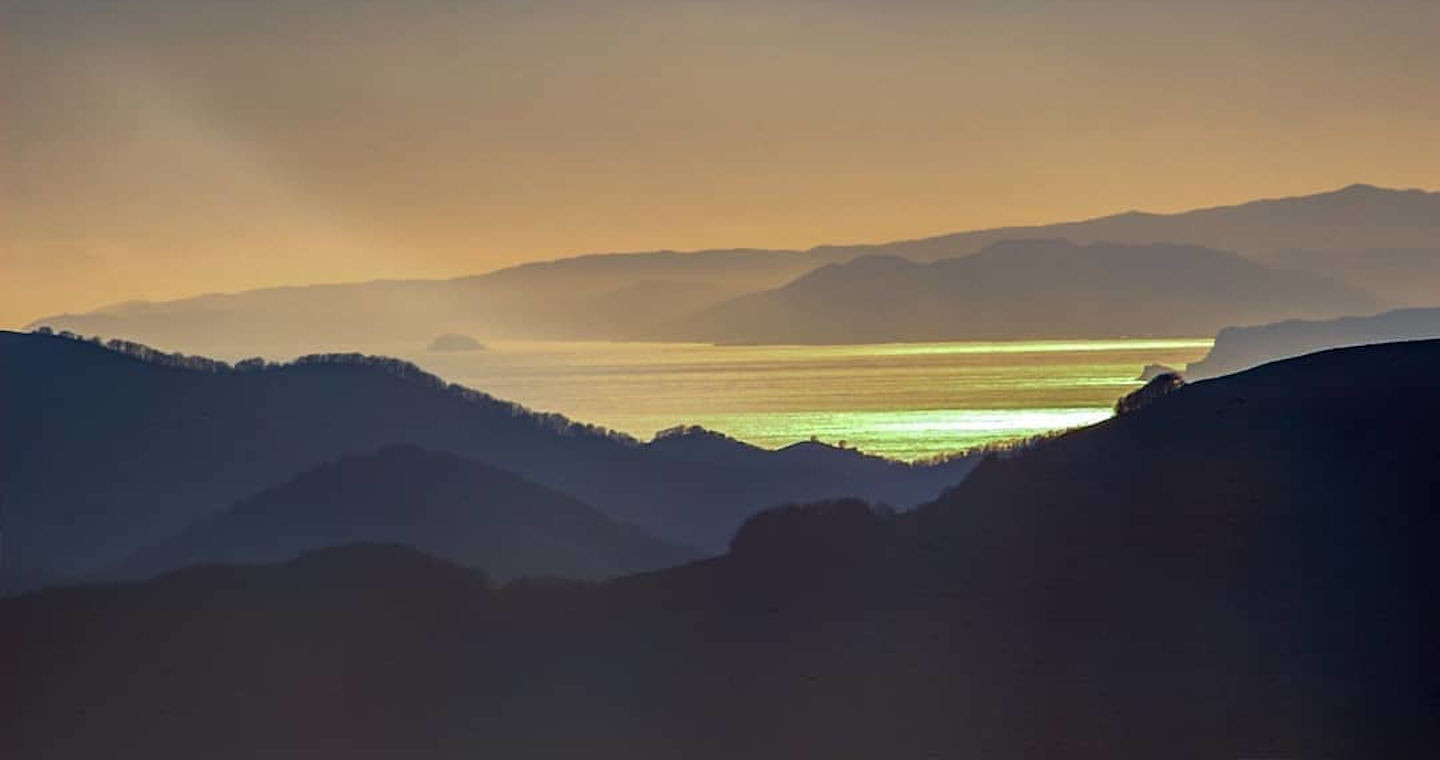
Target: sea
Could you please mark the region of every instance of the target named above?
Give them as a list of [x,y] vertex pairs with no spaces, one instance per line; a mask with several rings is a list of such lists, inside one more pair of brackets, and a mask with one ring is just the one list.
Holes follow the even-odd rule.
[[403,357],[446,379],[531,407],[648,439],[658,431],[681,425],[699,425],[769,449],[813,439],[897,459],[912,460],[949,454],[984,445],[1093,424],[1109,417],[1117,399],[1140,386],[1141,369],[1152,362],[1181,369],[1206,354],[1212,341],[1206,338],[914,343],[819,346],[723,346],[683,343],[495,342],[478,351],[440,352],[394,347],[386,353]]

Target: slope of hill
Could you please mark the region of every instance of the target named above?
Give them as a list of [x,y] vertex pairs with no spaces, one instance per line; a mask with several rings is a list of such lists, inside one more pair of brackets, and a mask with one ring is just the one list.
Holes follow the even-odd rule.
[[1193,378],[1213,377],[1245,369],[1268,362],[1331,348],[1440,337],[1440,309],[1404,309],[1368,316],[1315,321],[1293,320],[1253,326],[1223,328],[1216,336],[1214,345],[1204,358],[1187,366],[1186,375]]
[[166,302],[130,302],[82,314],[55,315],[36,320],[34,325],[123,338],[193,353],[282,357],[317,350],[352,349],[409,343],[418,348],[438,334],[454,332],[484,336],[488,340],[540,338],[553,339],[641,339],[653,336],[657,326],[742,293],[779,285],[814,267],[812,258],[798,251],[742,250],[600,254],[522,265],[483,275],[445,280],[394,281],[273,288],[230,294],[213,294]]
[[617,520],[635,524],[659,538],[707,549],[719,549],[748,514],[779,501],[854,493],[903,505],[925,501],[964,476],[964,462],[924,468],[871,458],[858,468],[850,451],[797,463],[764,451],[747,464],[668,456],[627,437],[523,408],[437,379],[404,362],[347,355],[311,357],[286,365],[229,364],[161,356],[133,346],[121,351],[57,336],[0,332],[0,420],[0,481],[5,484],[5,565],[31,574],[60,575],[96,570],[181,531],[190,523],[322,463],[400,442],[473,458],[580,499]]
[[1326,352],[1184,387],[1124,416],[982,465],[972,478],[916,512],[896,515],[852,501],[786,507],[749,520],[725,557],[591,587],[529,584],[496,590],[461,570],[389,547],[332,550],[280,568],[189,570],[145,584],[60,590],[0,602],[0,740],[9,752],[83,756],[122,747],[154,757],[244,757],[281,752],[380,757],[586,757],[611,758],[963,757],[1026,758],[1179,757],[1427,758],[1440,740],[1440,655],[1432,601],[1440,590],[1440,561],[1432,550],[1440,524],[1432,499],[1440,484],[1428,438],[1440,419],[1431,379],[1440,371],[1440,340]]
[[1407,248],[1367,246],[1332,250],[1286,249],[1266,253],[1256,257],[1270,265],[1303,271],[1321,273],[1380,295],[1388,302],[1396,306],[1433,307],[1440,303],[1440,240],[1434,240],[1428,246]]
[[999,242],[974,255],[922,264],[891,256],[867,256],[846,264],[825,266],[783,287],[741,297],[709,309],[677,327],[674,338],[746,343],[821,343],[1116,336],[1190,336],[1210,333],[1224,324],[1266,321],[1289,316],[1328,316],[1376,306],[1377,301],[1366,294],[1316,275],[1270,269],[1233,254],[1193,246],[1074,244],[1056,239]]
[[456,456],[408,446],[390,446],[372,454],[346,457],[303,473],[275,488],[267,489],[191,526],[178,536],[138,552],[106,575],[118,577],[144,577],[190,565],[217,563],[252,564],[287,561],[309,551],[353,543],[396,543],[415,547],[434,556],[479,569],[498,581],[527,575],[590,579],[609,577],[679,564],[699,557],[699,553],[655,539],[632,527],[618,524],[586,504],[502,470]]
[[[765,449],[698,426],[682,426],[659,432],[645,447],[670,459],[685,461],[723,463],[750,468],[760,468],[777,463],[801,471],[817,468],[832,471],[835,478],[833,492],[839,494],[850,493],[849,488],[864,490],[863,484],[868,477],[883,477],[894,470],[895,461],[849,448],[842,448],[816,441],[802,441],[774,450]],[[938,473],[950,473],[941,477],[958,482],[977,463],[973,458],[963,456],[952,459],[939,459],[921,468]]]
[[895,256],[921,262],[965,256],[1004,240],[1054,238],[1078,243],[1181,244],[1235,251],[1273,265],[1331,277],[1374,292],[1387,305],[1428,305],[1427,294],[1440,290],[1440,193],[1354,185],[1337,191],[1170,214],[1132,212],[1076,222],[979,230],[916,240],[866,245],[822,246],[807,251],[739,250],[597,254],[515,267],[480,276],[434,281],[399,281],[268,289],[158,303],[128,303],[87,313],[49,316],[34,322],[84,333],[121,337],[189,352],[212,354],[286,356],[327,347],[363,348],[408,342],[419,346],[441,332],[463,332],[491,339],[655,339],[675,334],[674,326],[701,310],[746,293],[775,288],[820,266],[872,255]]
[[1389,189],[1359,183],[1341,189],[1304,196],[1268,199],[1170,214],[1130,212],[1074,222],[980,230],[876,245],[824,246],[811,252],[838,262],[870,254],[894,255],[917,261],[931,261],[970,254],[998,241],[1028,238],[1060,238],[1079,244],[1107,242],[1141,245],[1155,243],[1188,244],[1235,252],[1269,265],[1328,277],[1376,294],[1386,305],[1433,306],[1440,289],[1440,192]]
[[1268,199],[1170,214],[1134,211],[1075,222],[979,230],[875,245],[823,246],[814,252],[840,260],[871,254],[895,255],[918,261],[931,261],[973,253],[993,243],[1007,239],[1062,238],[1078,244],[1103,242],[1134,244],[1165,243],[1195,245],[1258,255],[1292,249],[1319,251],[1358,251],[1385,248],[1434,248],[1440,244],[1440,192],[1389,189],[1356,183],[1337,190],[1296,197]]

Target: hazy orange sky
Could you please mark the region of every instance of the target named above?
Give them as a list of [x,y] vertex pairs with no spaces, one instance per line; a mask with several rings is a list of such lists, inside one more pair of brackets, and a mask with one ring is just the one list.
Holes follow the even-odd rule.
[[591,251],[748,246],[803,247],[825,242],[881,241],[979,227],[1077,218],[1136,208],[1163,211],[1324,190],[1355,182],[1426,188],[1440,187],[1440,3],[1433,0],[1071,0],[879,1],[411,0],[407,2],[316,0],[0,0],[0,326],[131,298],[155,299],[276,284],[477,273],[524,260]]

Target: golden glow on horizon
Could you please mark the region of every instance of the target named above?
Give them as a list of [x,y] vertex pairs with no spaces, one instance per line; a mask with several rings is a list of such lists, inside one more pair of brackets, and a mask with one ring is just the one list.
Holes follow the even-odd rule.
[[593,251],[875,242],[974,228],[1081,218],[1137,208],[1166,211],[1327,190],[1358,181],[1397,187],[1435,187],[1440,152],[1423,150],[1440,128],[1440,57],[1432,53],[1440,3],[1399,0],[1360,4],[1328,0],[1061,3],[1031,0],[966,3],[765,2],[437,3],[312,4],[153,0],[122,3],[52,0],[0,6],[0,326],[132,298],[159,299],[269,285],[471,274],[522,261]]

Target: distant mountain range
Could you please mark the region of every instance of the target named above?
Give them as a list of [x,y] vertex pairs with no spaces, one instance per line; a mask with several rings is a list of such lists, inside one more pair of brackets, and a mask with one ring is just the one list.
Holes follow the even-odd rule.
[[1355,183],[1342,189],[1305,196],[1270,199],[1169,214],[1134,211],[1074,222],[989,229],[874,245],[823,246],[813,251],[839,260],[872,254],[896,255],[918,261],[931,261],[973,253],[995,242],[1014,239],[1061,238],[1075,243],[1182,244],[1215,248],[1260,257],[1295,249],[1334,252],[1392,249],[1440,248],[1440,192],[1390,189]]
[[381,281],[364,283],[271,288],[231,294],[212,294],[167,302],[128,302],[83,314],[46,317],[34,323],[82,333],[124,338],[194,353],[261,354],[274,358],[321,350],[355,349],[408,343],[419,349],[443,334],[460,333],[485,341],[524,338],[579,339],[627,339],[651,337],[676,317],[747,292],[779,285],[811,269],[814,257],[795,251],[727,250],[723,251],[599,254],[523,265],[484,275],[446,280]]
[[553,415],[542,414],[440,380],[405,362],[354,355],[314,356],[280,366],[251,361],[233,366],[204,359],[172,356],[117,342],[113,348],[56,336],[0,332],[0,421],[0,481],[3,491],[3,562],[7,577],[59,577],[98,572],[262,492],[342,456],[368,454],[390,444],[408,444],[473,459],[593,506],[614,521],[632,524],[661,540],[716,552],[748,515],[778,502],[853,494],[905,506],[923,502],[963,478],[973,462],[962,460],[915,466],[816,444],[788,452],[771,452],[697,430],[682,435],[704,441],[710,454],[676,440],[640,441]]
[[[444,333],[463,333],[484,341],[503,339],[707,339],[711,316],[697,316],[728,301],[779,288],[819,268],[871,256],[896,257],[922,263],[962,258],[1008,240],[1064,239],[1081,246],[1097,243],[1158,247],[1157,251],[1196,246],[1234,252],[1271,267],[1339,281],[1373,297],[1369,311],[1398,306],[1431,306],[1440,284],[1440,193],[1355,185],[1337,191],[1171,214],[1128,213],[1060,224],[992,229],[875,245],[823,246],[806,251],[740,250],[599,254],[515,267],[480,276],[438,281],[398,281],[269,289],[159,303],[127,303],[87,313],[46,317],[35,322],[88,334],[127,338],[192,353],[290,355],[311,351],[407,344],[420,348]],[[1012,292],[1016,302],[985,305],[987,321],[1007,326],[1045,314],[1044,304]],[[1177,276],[1166,286],[1208,315],[1226,303],[1206,301],[1207,293]],[[1206,323],[1197,313],[1185,335],[1208,334],[1240,317]],[[799,318],[818,324],[844,305],[827,301]],[[938,330],[929,323],[919,332],[876,330],[899,340],[917,340]],[[988,338],[1005,337],[1006,331],[985,333],[970,319],[952,332]],[[897,289],[890,297],[898,305],[922,302],[928,294]],[[1009,281],[968,283],[973,290],[1005,293]],[[1092,337],[1116,337],[1115,326],[1105,322]],[[1258,318],[1267,321],[1304,315],[1273,313]],[[1147,314],[1143,322],[1164,319],[1165,314]],[[1342,304],[1323,316],[1344,315]],[[1049,327],[1060,330],[1062,311]]]
[[1194,379],[1218,376],[1277,360],[1326,349],[1375,343],[1440,338],[1440,308],[1396,310],[1366,317],[1352,317],[1315,321],[1294,320],[1244,327],[1227,327],[1217,334],[1214,346],[1203,359],[1188,365],[1186,375]]
[[349,456],[302,473],[281,485],[252,496],[219,513],[200,520],[175,537],[140,551],[107,573],[106,577],[145,577],[191,565],[216,563],[249,564],[287,561],[313,550],[354,543],[400,543],[484,572],[497,581],[523,577],[603,578],[672,566],[700,558],[700,552],[654,539],[636,528],[614,522],[589,505],[501,470],[450,454],[427,451],[413,446],[388,446],[373,454]]
[[902,514],[851,499],[780,507],[746,521],[722,557],[597,585],[524,583],[497,589],[479,575],[403,548],[369,545],[327,550],[274,568],[192,568],[147,583],[54,590],[0,602],[0,751],[9,756],[96,756],[117,749],[157,758],[270,756],[702,758],[884,757],[1091,758],[1428,758],[1440,742],[1440,627],[1432,603],[1440,594],[1439,478],[1429,438],[1440,423],[1440,340],[1328,351],[1180,388],[1104,423],[986,462],[936,501]]
[[1322,316],[1372,310],[1378,302],[1374,297],[1318,275],[1272,269],[1234,254],[1189,245],[1079,245],[1061,240],[1013,240],[993,244],[971,256],[920,263],[893,256],[865,256],[845,264],[826,265],[778,289],[751,294],[717,305],[678,325],[674,338],[743,343],[840,343],[921,340],[975,340],[1117,336],[1153,337],[1211,334],[1222,323],[1268,321],[1287,316]]

